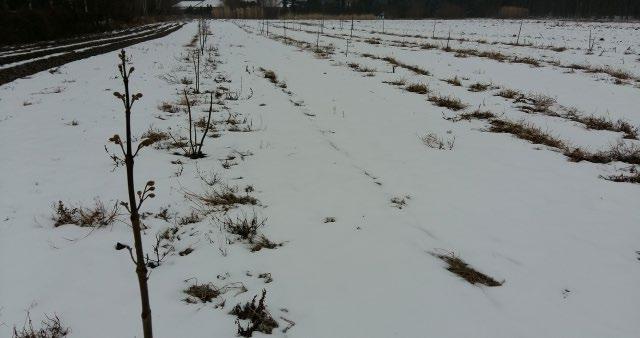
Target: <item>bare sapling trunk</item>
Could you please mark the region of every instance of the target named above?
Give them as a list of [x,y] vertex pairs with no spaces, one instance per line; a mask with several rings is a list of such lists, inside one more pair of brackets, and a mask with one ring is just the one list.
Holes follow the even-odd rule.
[[354,21],[354,17],[352,13],[351,25],[350,38],[353,38]]
[[189,143],[190,150],[189,152],[191,156],[195,153],[195,148],[193,138],[192,126],[193,126],[192,118],[190,101],[189,100],[186,89],[182,92],[184,93],[185,101],[187,108],[188,117]]
[[196,50],[194,50],[192,54],[192,61],[194,72],[194,81],[195,87],[194,91],[195,93],[199,93],[200,85],[200,51]]
[[204,142],[206,136],[210,127],[211,117],[213,109],[213,92],[210,92],[210,104],[209,108],[207,121],[205,127],[200,143],[198,145],[197,155],[199,156],[203,156],[202,149]]
[[200,45],[200,52],[203,56],[206,46],[206,44],[209,33],[209,28],[205,20],[201,19],[199,22],[198,29],[198,37]]
[[592,38],[592,32],[590,28],[589,32],[588,43],[587,54],[592,54],[594,46],[595,38]]
[[209,92],[210,98],[210,104],[208,114],[204,131],[201,137],[200,142],[198,142],[197,127],[196,122],[193,121],[193,117],[191,109],[191,102],[188,96],[187,89],[183,90],[183,94],[185,98],[186,108],[188,119],[189,144],[189,148],[182,148],[186,156],[193,159],[203,158],[205,155],[202,151],[203,145],[207,134],[210,128],[212,112],[213,112],[213,92]]
[[519,45],[520,38],[523,25],[523,21],[522,20],[519,28],[519,31],[517,37],[516,45]]
[[144,139],[138,143],[137,148],[133,152],[131,125],[131,110],[134,103],[142,97],[141,93],[130,95],[129,78],[135,67],[129,67],[129,62],[123,49],[119,55],[120,61],[118,68],[124,87],[124,94],[115,91],[115,96],[122,101],[125,110],[126,136],[124,145],[119,135],[115,135],[108,140],[120,147],[126,168],[128,198],[128,202],[119,202],[129,212],[134,241],[134,249],[125,244],[117,243],[116,250],[127,249],[134,264],[139,286],[141,303],[141,315],[144,338],[152,338],[152,319],[148,288],[148,272],[145,259],[141,235],[142,225],[140,218],[139,211],[144,201],[149,198],[154,198],[155,185],[154,181],[148,181],[142,191],[135,191],[134,176],[134,160],[142,148],[151,145],[154,141],[150,139]]

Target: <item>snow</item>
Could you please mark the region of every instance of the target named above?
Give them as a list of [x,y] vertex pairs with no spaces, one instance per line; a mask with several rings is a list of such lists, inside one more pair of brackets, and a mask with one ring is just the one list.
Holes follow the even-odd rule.
[[[422,97],[382,83],[399,78],[428,84],[433,92],[459,97],[472,110],[480,106],[512,120],[525,119],[577,145],[598,149],[618,140],[620,133],[590,130],[564,119],[521,113],[512,102],[494,96],[495,90],[473,94],[464,87],[478,81],[556,97],[557,105],[574,106],[586,113],[625,119],[640,125],[638,87],[614,84],[607,75],[576,72],[550,66],[536,68],[475,57],[459,58],[440,50],[420,50],[352,41],[347,58],[343,39],[321,36],[320,46],[334,45],[337,51],[327,60],[259,34],[259,21],[211,21],[210,45],[217,47],[220,64],[204,73],[202,89],[215,88],[214,75],[223,74],[233,82],[223,84],[241,95],[239,101],[227,100],[215,117],[219,121],[233,111],[251,120],[254,132],[221,131],[221,137],[205,141],[206,159],[191,160],[152,148],[144,149],[135,164],[137,186],[152,178],[157,185],[156,198],[145,203],[143,210],[156,213],[164,205],[183,216],[192,211],[183,191],[203,191],[197,172],[215,171],[224,181],[242,188],[251,184],[262,205],[231,210],[230,215],[257,213],[268,220],[261,232],[283,247],[251,252],[241,243],[229,244],[213,217],[186,227],[188,234],[176,244],[176,252],[191,246],[195,251],[187,256],[172,255],[159,267],[153,270],[149,282],[156,337],[229,337],[237,331],[229,309],[267,288],[267,307],[280,326],[272,335],[279,337],[506,337],[636,337],[640,329],[639,263],[640,218],[637,209],[640,192],[638,185],[609,182],[598,177],[615,173],[626,164],[569,163],[561,153],[504,134],[485,133],[482,121],[452,123],[442,118],[456,113],[432,105]],[[0,336],[10,336],[12,325],[22,326],[27,309],[36,324],[46,314],[56,313],[72,330],[71,337],[128,337],[141,335],[136,277],[127,254],[112,249],[116,242],[132,244],[130,227],[121,222],[95,231],[71,225],[54,228],[50,218],[54,201],[89,204],[95,198],[113,202],[126,197],[124,168],[114,169],[103,147],[114,133],[123,134],[124,118],[118,101],[110,94],[122,87],[116,75],[116,51],[67,64],[57,73],[44,72],[0,86],[0,173],[0,324]],[[130,83],[145,96],[135,105],[132,120],[136,136],[152,127],[184,132],[186,115],[162,113],[157,107],[164,101],[177,102],[182,86],[162,80],[162,74],[192,77],[190,65],[179,58],[196,31],[195,21],[165,37],[127,48],[136,69]],[[637,24],[568,23],[558,28],[551,22],[525,22],[526,32],[542,32],[545,45],[561,39],[574,48],[587,27],[635,46]],[[464,34],[508,42],[516,23],[496,20],[440,21],[438,33]],[[241,294],[225,293],[223,310],[212,304],[185,304],[182,290],[195,280],[220,286],[241,281],[249,291]],[[446,270],[446,264],[430,254],[452,252],[480,271],[505,283],[497,288],[472,285]],[[589,56],[578,50],[559,53],[527,47],[491,45],[507,53],[552,54],[570,61],[609,62],[597,53]],[[433,21],[385,21],[385,32],[432,32]],[[391,57],[430,70],[432,76],[420,76],[380,61],[362,58],[359,52]],[[453,151],[441,151],[425,147],[418,138],[430,132],[456,139]],[[151,217],[146,218],[145,247],[149,252],[157,234],[173,224]],[[373,33],[380,21],[356,22],[357,34],[396,38]],[[220,165],[233,151],[253,153],[227,170]],[[273,70],[288,87],[282,90],[264,78],[258,67]],[[630,71],[637,72],[637,55],[626,56],[617,49],[614,53]],[[328,20],[325,32],[349,34],[349,24]],[[376,68],[373,78],[348,69],[348,61]],[[286,36],[315,44],[316,35],[289,29]],[[458,75],[465,86],[456,88],[440,80]],[[405,197],[407,205],[400,210],[390,203],[393,197]],[[271,34],[284,34],[279,22],[272,22]],[[269,272],[274,281],[266,284],[257,274]],[[297,323],[284,334],[286,323],[280,316]],[[203,117],[204,103],[193,112]],[[336,223],[323,223],[324,217],[335,217]],[[527,42],[539,34],[526,33]],[[66,125],[76,118],[78,126]]]

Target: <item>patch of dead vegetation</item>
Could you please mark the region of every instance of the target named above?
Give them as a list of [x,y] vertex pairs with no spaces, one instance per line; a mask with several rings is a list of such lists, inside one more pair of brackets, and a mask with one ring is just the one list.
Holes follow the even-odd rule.
[[609,181],[621,183],[627,183],[640,184],[640,174],[637,170],[633,169],[630,175],[621,174],[617,175],[605,176],[601,176],[601,179],[602,178]]
[[488,131],[496,133],[509,133],[519,138],[535,144],[540,144],[560,149],[566,148],[564,142],[544,131],[538,127],[530,123],[524,121],[514,122],[506,120],[494,119],[490,121],[490,126]]
[[107,208],[102,201],[96,199],[93,206],[88,207],[80,206],[67,206],[61,200],[53,206],[54,212],[52,219],[54,222],[54,227],[58,227],[64,225],[76,225],[82,227],[89,227],[100,228],[114,223],[119,215],[119,205],[117,201],[112,208]]
[[636,80],[640,80],[636,77],[635,77],[629,72],[625,70],[612,68],[608,66],[595,66],[584,64],[578,64],[574,63],[567,66],[564,66],[564,68],[568,68],[574,70],[579,70],[583,71],[587,73],[600,73],[607,74],[618,80],[629,80],[633,79]]
[[185,191],[185,198],[194,204],[197,210],[202,214],[206,215],[213,212],[230,210],[240,205],[258,205],[259,201],[252,196],[250,196],[248,190],[241,194],[238,187],[225,184],[217,184],[213,186],[206,186],[204,192],[199,194],[189,191]]
[[162,103],[158,105],[158,110],[168,113],[174,114],[179,112],[180,111],[179,107],[178,107],[174,105],[169,102],[163,101]]
[[159,149],[166,148],[166,145],[161,143],[170,139],[170,135],[166,132],[159,129],[155,129],[151,125],[148,130],[144,132],[141,136],[141,138],[150,144],[154,144],[155,149]]
[[614,121],[606,117],[592,115],[586,116],[582,115],[577,109],[571,108],[561,107],[561,112],[554,111],[552,108],[558,102],[554,98],[541,94],[534,94],[524,95],[514,90],[506,89],[502,89],[497,95],[505,98],[512,99],[516,102],[525,103],[518,106],[521,111],[527,113],[540,113],[549,116],[559,117],[583,124],[586,129],[597,130],[604,130],[623,133],[625,139],[633,139],[637,140],[640,133],[638,127],[634,126],[628,122],[623,120]]
[[381,57],[368,53],[364,53],[360,55],[371,59],[380,60],[384,61],[394,66],[406,69],[411,71],[415,73],[415,74],[428,76],[431,75],[430,72],[418,66],[406,64],[392,57],[387,56],[385,57]]
[[[256,304],[256,296],[254,296],[251,302],[247,302],[244,305],[238,304],[231,310],[230,314],[236,316],[237,334],[241,337],[252,337],[253,333],[257,331],[266,334],[271,334],[273,330],[280,325],[273,318],[267,309],[265,304],[266,290],[263,288],[261,297]],[[244,321],[247,326],[242,326]]]
[[517,63],[528,64],[534,67],[540,67],[541,65],[539,61],[530,57],[520,57],[516,56],[511,59],[512,64],[513,63]]
[[496,93],[496,96],[499,96],[508,99],[516,99],[522,96],[523,95],[519,92],[515,90],[509,89],[503,89]]
[[218,297],[221,293],[220,289],[211,283],[201,284],[196,283],[187,288],[183,292],[189,296],[188,298],[185,298],[185,302],[190,303],[194,303],[198,300],[203,303],[211,302],[214,299]]
[[429,89],[427,85],[420,83],[416,83],[406,86],[405,89],[406,91],[415,93],[420,94],[425,94],[429,93]]
[[410,199],[409,196],[397,196],[392,198],[391,197],[390,203],[391,201],[392,206],[398,209],[403,209],[407,204],[407,199]]
[[468,106],[463,103],[457,98],[448,96],[431,95],[433,96],[429,96],[428,101],[432,102],[437,106],[446,108],[450,109],[454,111],[458,111],[466,108]]
[[63,338],[68,336],[72,331],[62,323],[60,319],[56,314],[50,317],[48,315],[41,323],[41,328],[34,328],[33,323],[30,317],[29,313],[27,313],[27,318],[26,322],[20,330],[15,325],[13,328],[12,338]]
[[275,249],[283,244],[273,242],[263,235],[259,233],[259,229],[265,226],[266,222],[266,218],[259,218],[255,211],[251,217],[243,214],[234,218],[226,217],[220,220],[223,229],[236,237],[236,239],[249,245],[250,251],[255,252],[259,251],[262,249]]
[[227,217],[221,221],[223,226],[226,231],[230,233],[239,237],[240,239],[249,241],[253,239],[257,234],[259,228],[264,226],[266,222],[266,218],[259,219],[255,212],[252,217],[247,217],[247,215],[240,216],[236,216],[235,219]]
[[441,80],[453,86],[462,86],[462,84],[460,80],[456,75],[455,77],[447,79]]
[[476,120],[490,120],[496,118],[496,115],[489,111],[487,111],[475,110],[475,111],[467,113],[463,113],[453,117],[445,117],[445,119],[454,122],[458,122],[463,120],[467,121]]
[[517,108],[526,113],[542,113],[553,116],[559,115],[551,111],[551,108],[557,101],[553,98],[543,94],[534,94],[526,96],[521,96],[521,100],[522,100],[528,103],[528,105],[522,105]]
[[[185,302],[190,304],[201,303],[208,303],[216,299],[221,295],[231,290],[235,290],[237,291],[236,295],[248,291],[244,284],[239,282],[227,284],[221,287],[218,287],[212,283],[199,284],[196,282],[182,291],[188,296],[184,300]],[[220,306],[224,306],[224,299],[220,304]]]
[[383,83],[384,83],[396,86],[405,86],[406,84],[406,79],[402,78],[397,79],[388,81],[383,81]]
[[639,131],[637,127],[632,125],[628,121],[620,120],[614,121],[606,117],[593,115],[587,116],[583,116],[575,109],[569,109],[562,117],[584,124],[585,128],[595,130],[605,130],[615,132],[619,132],[624,134],[623,139],[632,139],[637,140]]
[[275,84],[279,83],[278,82],[277,76],[275,72],[271,70],[263,69],[265,68],[260,68],[260,71],[263,72],[263,76],[271,82]]
[[447,270],[453,273],[473,285],[480,284],[491,287],[495,287],[503,285],[505,281],[499,282],[493,278],[483,273],[478,271],[469,265],[460,258],[451,253],[446,255],[440,254],[433,254],[438,258],[447,263]]
[[627,143],[621,140],[616,143],[611,145],[609,149],[592,152],[576,147],[575,148],[567,147],[564,153],[572,162],[577,162],[586,161],[594,163],[601,163],[603,164],[615,162],[620,162],[637,165],[640,164],[640,146],[634,143]]
[[491,89],[491,84],[490,84],[478,82],[469,86],[469,91],[474,92],[482,92],[488,90],[490,87]]
[[451,137],[452,138],[445,139],[441,137],[434,133],[429,133],[419,138],[424,145],[430,148],[440,150],[453,150],[455,143],[455,136]]

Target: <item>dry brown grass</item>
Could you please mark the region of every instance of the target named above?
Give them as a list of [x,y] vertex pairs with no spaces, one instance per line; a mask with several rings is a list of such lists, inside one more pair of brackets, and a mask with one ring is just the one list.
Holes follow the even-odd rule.
[[262,249],[274,249],[283,245],[282,243],[276,243],[268,239],[265,235],[259,235],[252,239],[250,243],[251,247],[250,248],[251,252],[256,252],[261,250]]
[[522,95],[521,93],[515,90],[509,89],[502,89],[495,95],[508,99],[515,99],[521,97]]
[[392,57],[386,56],[388,57],[381,57],[368,53],[362,53],[361,56],[373,59],[385,61],[393,66],[395,66],[409,70],[419,75],[424,75],[429,76],[430,72],[418,66],[406,64]]
[[556,99],[542,94],[535,94],[527,97],[526,99],[531,102],[532,107],[529,109],[524,109],[525,111],[529,111],[547,113],[552,106],[556,103]]
[[348,66],[354,70],[360,72],[372,73],[377,71],[377,70],[371,67],[365,66],[363,66],[357,63],[348,63]]
[[153,128],[154,127],[149,127],[149,129],[142,134],[141,137],[144,140],[149,140],[150,144],[155,144],[155,143],[169,140],[170,138],[169,134],[161,130]]
[[454,111],[458,111],[463,109],[467,107],[467,105],[461,102],[458,98],[447,96],[431,95],[433,96],[429,96],[428,101],[432,102],[437,106],[446,108],[450,109]]
[[264,226],[266,222],[265,218],[260,219],[254,212],[253,217],[247,217],[247,215],[237,216],[234,218],[228,217],[224,218],[221,222],[225,230],[231,234],[235,235],[244,240],[252,240],[257,234],[259,228]]
[[273,330],[279,326],[268,311],[265,304],[266,290],[263,289],[261,297],[256,304],[256,300],[257,296],[254,296],[251,302],[248,302],[243,305],[238,304],[231,310],[230,314],[234,315],[240,320],[246,320],[250,322],[244,328],[239,321],[236,321],[237,327],[237,335],[241,337],[251,337],[255,331],[261,332],[265,334],[271,334]]
[[402,86],[406,85],[406,80],[403,78],[401,78],[399,79],[387,81],[383,81],[383,83],[384,83],[397,86]]
[[220,289],[211,283],[201,284],[196,283],[190,286],[182,292],[191,297],[184,300],[189,303],[193,303],[196,299],[203,303],[211,302],[214,299],[218,297],[221,293]]
[[443,80],[443,81],[451,85],[456,86],[462,86],[462,84],[458,77],[457,76],[452,78],[446,79]]
[[463,113],[458,115],[454,117],[444,118],[446,119],[453,122],[458,122],[464,120],[468,121],[475,120],[488,120],[492,119],[496,117],[496,115],[489,111],[487,111],[475,110],[475,111],[468,113]]
[[41,328],[34,328],[33,323],[30,317],[29,313],[27,313],[27,318],[26,322],[20,330],[15,325],[13,328],[12,338],[63,338],[68,336],[71,332],[69,328],[64,326],[58,316],[54,314],[52,317],[46,316],[46,319],[41,322]]
[[539,61],[530,57],[519,57],[515,56],[511,61],[513,63],[519,63],[528,64],[535,67],[539,67],[541,66]]
[[260,202],[255,198],[250,196],[248,192],[244,194],[239,193],[238,187],[234,187],[224,184],[220,184],[215,186],[207,186],[205,190],[202,194],[198,194],[188,191],[185,192],[185,198],[194,204],[195,207],[203,214],[207,214],[218,211],[227,211],[234,208],[239,205],[256,205]]
[[443,254],[435,254],[435,256],[439,258],[448,264],[447,270],[453,273],[462,278],[468,282],[472,284],[481,284],[486,286],[493,287],[501,286],[505,282],[498,282],[493,278],[476,270],[461,259],[453,254],[441,255]]
[[[193,304],[198,302],[205,303],[211,302],[222,294],[223,294],[231,290],[236,290],[238,294],[248,291],[247,288],[241,282],[231,283],[227,284],[221,287],[218,287],[211,283],[199,284],[196,282],[183,291],[184,293],[188,295],[184,300],[185,302]],[[224,299],[220,305],[224,307]]]
[[429,89],[427,85],[420,83],[413,83],[415,84],[411,84],[405,87],[405,90],[411,92],[419,94],[425,94],[429,93]]
[[605,117],[592,115],[588,116],[581,116],[575,110],[571,110],[564,116],[571,120],[584,124],[585,128],[596,130],[604,130],[623,133],[625,139],[638,139],[638,128],[623,120],[614,121]]
[[474,92],[482,92],[488,90],[491,86],[491,84],[477,82],[469,86],[469,91]]
[[258,69],[263,73],[264,78],[268,79],[271,82],[275,84],[279,83],[278,82],[277,76],[275,72],[274,71],[265,69],[261,67],[261,68]]
[[523,121],[515,122],[504,120],[495,119],[490,121],[490,126],[488,130],[491,132],[500,133],[509,133],[521,139],[526,140],[535,144],[540,144],[564,150],[565,146],[564,142],[537,127],[532,124]]
[[619,175],[605,176],[600,176],[603,178],[610,181],[622,183],[629,183],[640,184],[640,172],[635,171],[630,175],[621,174]]
[[594,163],[602,163],[621,162],[636,165],[640,164],[640,146],[634,143],[627,143],[621,140],[610,146],[609,149],[592,152],[577,147],[575,148],[566,147],[565,154],[571,161],[576,162],[586,161]]
[[174,105],[170,103],[165,101],[166,102],[162,102],[158,107],[159,110],[168,113],[173,113],[171,114],[177,113],[179,112],[179,108]]
[[441,137],[434,133],[428,133],[420,138],[423,144],[428,147],[433,149],[444,150],[453,150],[455,143],[455,136],[451,137],[452,138],[445,139]]
[[76,207],[72,206],[70,207],[65,205],[61,200],[53,206],[54,212],[52,218],[55,227],[72,224],[82,227],[93,227],[98,228],[110,225],[114,223],[119,215],[119,206],[117,201],[112,208],[107,208],[101,200],[95,200],[93,206],[89,207],[80,206]]

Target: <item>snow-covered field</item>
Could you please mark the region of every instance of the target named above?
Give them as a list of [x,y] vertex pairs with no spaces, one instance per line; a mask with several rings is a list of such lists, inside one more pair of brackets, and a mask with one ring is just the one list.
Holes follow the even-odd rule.
[[[347,51],[351,22],[327,21],[318,35],[318,22],[270,21],[268,37],[262,21],[209,21],[211,33],[202,60],[200,89],[217,91],[212,125],[203,147],[206,158],[192,159],[173,154],[180,148],[166,149],[170,139],[142,150],[135,167],[138,188],[154,179],[157,197],[144,203],[145,249],[152,258],[157,235],[171,229],[158,250],[169,253],[151,273],[149,281],[155,337],[232,337],[237,328],[231,309],[266,290],[266,308],[279,325],[272,336],[310,338],[467,337],[637,337],[640,333],[640,185],[604,179],[619,175],[634,177],[640,164],[640,143],[633,129],[640,124],[639,24],[550,21],[524,21],[520,41],[515,45],[520,22],[493,20],[438,21],[417,21],[385,21],[356,21]],[[21,329],[28,313],[36,327],[45,316],[56,314],[71,330],[70,337],[142,337],[137,280],[128,253],[114,250],[116,242],[133,244],[124,209],[117,222],[100,228],[53,224],[54,204],[91,206],[98,199],[108,207],[126,198],[125,168],[115,167],[105,150],[118,151],[107,139],[125,131],[122,105],[111,92],[123,91],[114,52],[67,64],[55,72],[44,72],[0,86],[0,331],[0,337],[10,337],[14,325]],[[132,91],[145,94],[133,107],[132,123],[137,138],[150,129],[189,136],[181,91],[195,78],[187,53],[198,26],[193,21],[171,35],[127,48],[133,64]],[[257,232],[277,246],[252,252],[252,245],[229,233],[224,220],[254,216],[267,221]],[[260,202],[212,210],[192,196],[225,187],[237,188],[236,196],[254,196]],[[457,257],[501,284],[493,287],[468,282],[451,271],[440,257]],[[569,161],[571,151],[602,152],[617,144],[628,156],[608,161]],[[186,301],[186,287],[211,283],[223,292],[210,302]],[[207,117],[209,94],[191,94],[194,118]],[[526,132],[537,130],[562,144],[533,144]],[[494,129],[508,122],[526,129],[519,137]],[[459,99],[460,111],[438,106],[437,98]],[[494,117],[456,121],[475,110],[492,113]],[[410,84],[426,84],[429,94],[404,90]],[[507,89],[520,93],[511,98],[497,95]],[[595,128],[596,121],[611,123],[611,127]],[[570,68],[571,64],[590,65],[590,69]],[[594,47],[587,50],[590,29]]]

